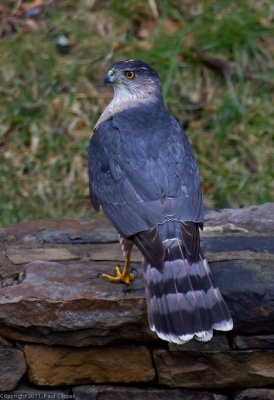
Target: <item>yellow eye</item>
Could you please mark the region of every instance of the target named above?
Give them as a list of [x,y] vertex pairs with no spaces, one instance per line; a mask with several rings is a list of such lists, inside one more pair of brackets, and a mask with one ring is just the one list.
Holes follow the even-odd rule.
[[126,78],[131,79],[133,79],[135,75],[136,74],[132,71],[126,71],[125,74]]

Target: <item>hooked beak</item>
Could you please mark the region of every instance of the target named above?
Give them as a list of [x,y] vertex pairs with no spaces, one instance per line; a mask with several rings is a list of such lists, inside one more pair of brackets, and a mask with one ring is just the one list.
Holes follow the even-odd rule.
[[109,70],[105,78],[104,83],[106,84],[110,84],[115,82],[115,75],[113,70],[111,70],[113,69]]

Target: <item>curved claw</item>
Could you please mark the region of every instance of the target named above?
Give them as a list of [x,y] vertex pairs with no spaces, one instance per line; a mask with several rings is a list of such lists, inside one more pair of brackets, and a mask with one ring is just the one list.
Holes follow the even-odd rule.
[[122,282],[126,284],[126,289],[129,290],[130,288],[130,282],[134,279],[134,275],[131,273],[129,273],[125,270],[121,273],[119,266],[117,266],[116,269],[116,276],[111,276],[107,274],[102,274],[102,278],[106,278],[113,282]]

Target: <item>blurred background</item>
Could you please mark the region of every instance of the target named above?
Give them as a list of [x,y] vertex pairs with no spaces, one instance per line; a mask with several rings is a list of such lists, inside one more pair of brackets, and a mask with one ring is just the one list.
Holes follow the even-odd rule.
[[99,0],[46,0],[22,1],[0,0],[0,225],[5,226],[13,222],[44,218],[89,218],[92,212],[89,199],[87,167],[87,151],[92,128],[112,96],[112,90],[103,84],[105,75],[111,64],[120,60],[130,58],[142,59],[156,69],[163,83],[163,92],[166,105],[186,131],[197,159],[203,183],[206,207],[239,207],[271,201],[271,185],[273,181],[273,167],[274,33],[274,4],[269,0],[230,1],[224,0],[184,0],[178,1],[158,0],[107,1]]

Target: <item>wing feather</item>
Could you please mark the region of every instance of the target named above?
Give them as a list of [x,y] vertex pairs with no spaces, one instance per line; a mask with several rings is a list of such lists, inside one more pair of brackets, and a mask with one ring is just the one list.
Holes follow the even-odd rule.
[[89,150],[89,168],[90,188],[92,203],[97,211],[100,204],[107,215],[122,236],[131,236],[139,232],[149,230],[168,220],[203,222],[203,216],[202,191],[198,168],[190,145],[185,134],[173,117],[168,113],[164,107],[155,104],[150,107],[133,107],[117,114],[100,124],[91,139]]

